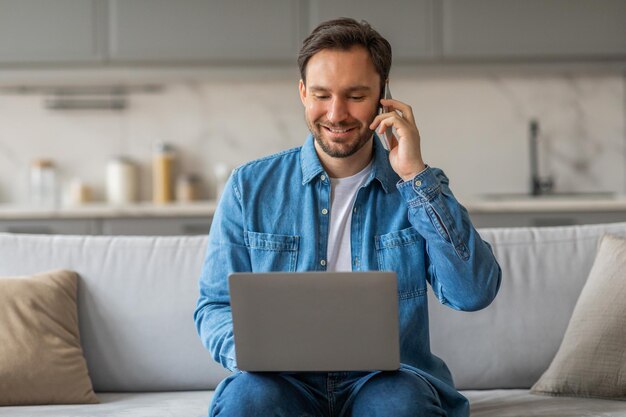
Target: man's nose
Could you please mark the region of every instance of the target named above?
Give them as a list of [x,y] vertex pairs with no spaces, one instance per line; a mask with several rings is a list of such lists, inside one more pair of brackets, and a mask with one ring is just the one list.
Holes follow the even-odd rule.
[[348,111],[346,103],[343,99],[339,98],[334,98],[330,104],[330,107],[327,113],[327,117],[328,121],[334,124],[342,121],[346,119],[348,115]]

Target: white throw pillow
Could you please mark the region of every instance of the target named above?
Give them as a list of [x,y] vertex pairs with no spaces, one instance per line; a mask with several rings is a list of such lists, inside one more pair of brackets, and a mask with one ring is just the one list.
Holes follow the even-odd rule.
[[616,399],[626,399],[626,240],[617,236],[605,235],[600,242],[595,260],[584,287],[579,297],[560,347],[549,367],[531,389],[532,393],[562,396],[594,397]]

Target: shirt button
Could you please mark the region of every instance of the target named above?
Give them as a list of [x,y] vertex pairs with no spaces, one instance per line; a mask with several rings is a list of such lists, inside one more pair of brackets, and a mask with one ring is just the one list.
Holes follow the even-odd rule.
[[320,262],[321,265],[324,266],[326,265],[326,260],[322,259]]
[[356,213],[357,213],[357,207],[354,207],[353,212]]
[[325,208],[321,210],[321,213],[324,215],[326,215],[328,212],[329,211]]
[[418,187],[422,185],[422,182],[419,180],[415,180],[414,184],[417,188]]
[[322,174],[320,177],[320,178],[323,182],[324,180],[325,182],[326,176]]

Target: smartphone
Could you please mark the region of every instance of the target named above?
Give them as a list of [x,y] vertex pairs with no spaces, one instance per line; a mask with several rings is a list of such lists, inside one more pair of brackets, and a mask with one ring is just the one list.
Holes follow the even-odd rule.
[[[388,151],[390,150],[390,142],[393,132],[393,128],[388,126],[383,133],[379,135],[384,148]],[[388,82],[386,82],[385,85],[383,96],[384,99],[390,99],[392,98]],[[386,113],[389,111],[387,107],[383,106],[379,106],[379,114]]]

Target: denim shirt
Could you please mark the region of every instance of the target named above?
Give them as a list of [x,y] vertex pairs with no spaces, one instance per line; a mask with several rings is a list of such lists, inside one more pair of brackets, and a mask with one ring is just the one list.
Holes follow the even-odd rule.
[[[401,361],[404,367],[418,373],[436,387],[450,415],[466,415],[467,401],[454,390],[451,374],[443,361],[430,352],[427,299],[427,281],[441,303],[457,310],[472,311],[486,307],[495,297],[501,281],[501,270],[488,244],[482,240],[472,225],[466,209],[457,201],[450,190],[448,179],[441,170],[429,167],[409,181],[402,181],[391,167],[387,152],[375,135],[372,169],[369,178],[359,190],[353,208],[350,239],[353,271],[385,270],[397,272],[398,286]],[[214,216],[209,235],[207,251],[199,283],[200,295],[194,315],[196,327],[203,343],[217,361],[230,370],[237,370],[227,278],[231,272],[304,271],[325,271],[330,214],[331,185],[316,153],[313,139],[310,134],[305,145],[244,164],[232,172]]]

